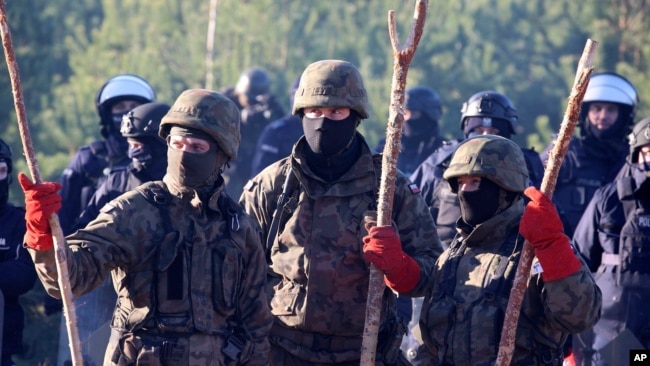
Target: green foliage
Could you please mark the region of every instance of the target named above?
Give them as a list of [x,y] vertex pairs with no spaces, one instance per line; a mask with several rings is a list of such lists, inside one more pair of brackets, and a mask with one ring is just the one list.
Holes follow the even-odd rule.
[[[109,77],[119,73],[135,73],[147,79],[156,88],[159,101],[170,103],[186,88],[206,87],[206,58],[211,58],[212,89],[234,85],[243,70],[259,65],[271,73],[274,92],[285,106],[289,108],[288,86],[310,62],[327,58],[345,59],[356,64],[365,78],[372,114],[360,127],[372,146],[384,136],[393,70],[393,58],[388,32],[387,13],[394,9],[401,43],[407,42],[415,1],[381,1],[359,0],[331,1],[257,0],[217,1],[214,54],[206,54],[206,43],[211,1],[187,0],[112,0],[50,1],[23,0],[9,3],[7,7],[33,141],[42,174],[48,180],[57,179],[78,148],[100,136],[94,102],[96,92]],[[650,57],[650,5],[645,1],[623,0],[578,2],[566,0],[460,0],[451,2],[430,1],[424,32],[409,70],[407,86],[426,85],[438,90],[443,102],[442,133],[449,138],[460,136],[459,122],[461,105],[473,94],[481,90],[496,90],[509,96],[517,107],[519,116],[516,142],[542,150],[561,122],[579,58],[588,37],[600,42],[595,60],[595,72],[616,71],[629,78],[637,86],[641,100],[637,120],[650,115],[650,77],[648,61]],[[14,148],[17,171],[27,171],[18,134],[9,78],[5,67],[0,72],[0,84],[5,92],[0,94],[0,136]],[[11,200],[19,204],[23,197],[16,184],[12,184]]]

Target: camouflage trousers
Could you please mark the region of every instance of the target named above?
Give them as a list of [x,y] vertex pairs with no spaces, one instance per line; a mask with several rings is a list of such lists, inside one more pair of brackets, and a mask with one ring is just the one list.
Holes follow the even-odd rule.
[[[360,353],[362,337],[327,336],[286,328],[275,324],[271,332],[270,341],[271,346],[270,361],[270,366],[324,366],[328,365],[349,366],[358,366],[360,361]],[[399,343],[395,343],[390,350],[377,350],[375,366],[407,366],[411,365],[399,348]]]
[[158,334],[152,335],[142,331],[135,333],[122,333],[112,330],[104,362],[105,366],[197,366],[205,366],[228,365],[222,352],[223,337],[198,333],[185,336],[170,337]]

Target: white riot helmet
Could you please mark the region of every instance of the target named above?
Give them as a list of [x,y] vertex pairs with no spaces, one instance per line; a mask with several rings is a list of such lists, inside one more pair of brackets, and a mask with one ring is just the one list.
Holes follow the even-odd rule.
[[583,100],[580,119],[581,127],[581,136],[588,132],[589,122],[587,118],[590,102],[605,102],[617,104],[619,107],[619,116],[617,121],[618,129],[620,133],[616,133],[616,138],[627,136],[634,121],[637,105],[639,100],[636,89],[632,83],[624,77],[618,74],[611,72],[593,74],[590,79],[588,87]]

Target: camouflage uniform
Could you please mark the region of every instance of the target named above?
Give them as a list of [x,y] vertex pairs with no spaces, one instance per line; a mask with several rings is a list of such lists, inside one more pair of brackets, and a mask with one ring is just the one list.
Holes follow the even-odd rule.
[[[447,183],[442,176],[448,166],[454,151],[462,140],[446,141],[418,166],[409,178],[420,187],[423,196],[428,205],[435,222],[438,233],[444,248],[447,248],[456,234],[456,221],[460,214],[460,208],[457,195],[450,191]],[[487,127],[495,127],[500,126],[498,134],[507,138],[516,133],[516,127],[518,119],[515,108],[511,100],[504,95],[493,91],[482,91],[471,96],[468,101],[463,104],[460,127],[466,139],[475,133],[473,129],[480,126]],[[529,177],[530,184],[540,188],[544,169],[540,155],[532,149],[533,148],[521,148],[524,155]],[[468,122],[469,117],[479,117],[483,120],[481,124]]]
[[[171,164],[163,180],[147,183],[112,200],[88,226],[67,237],[67,262],[72,293],[77,296],[87,293],[103,283],[110,273],[118,298],[111,324],[112,333],[104,361],[104,365],[232,365],[236,364],[266,365],[269,346],[267,337],[272,323],[265,290],[266,268],[258,227],[224,191],[223,178],[218,175],[210,175],[214,182],[194,188],[179,183],[177,176],[171,174],[179,169]],[[217,161],[235,157],[239,138],[239,121],[236,108],[226,97],[210,91],[191,90],[183,93],[162,121],[160,135],[165,138],[175,126],[185,127],[214,139],[218,144]],[[49,295],[59,297],[54,250],[30,250],[41,279]],[[215,164],[215,172],[220,172],[223,164]]]
[[[369,277],[368,265],[363,257],[364,217],[375,209],[380,173],[381,155],[374,155],[361,135],[355,131],[353,138],[360,153],[340,177],[328,182],[314,172],[307,162],[310,147],[305,136],[297,142],[291,155],[269,166],[246,185],[240,201],[246,212],[259,222],[264,238],[269,237],[266,250],[269,269],[267,288],[275,321],[271,334],[271,365],[358,365],[364,326]],[[421,277],[414,289],[404,296],[421,296],[427,288],[428,275],[440,250],[439,242],[432,219],[422,198],[403,174],[398,173],[392,211],[392,219],[399,233],[404,251],[415,259],[421,268]],[[316,98],[315,106],[349,106],[365,119],[365,89],[350,80],[361,81],[358,72],[350,63],[327,60],[311,65],[323,67],[315,70],[310,66],[300,80],[308,84],[315,80],[324,84],[334,80],[341,93],[332,95],[332,88],[313,89],[321,92]],[[381,324],[376,365],[392,365],[406,361],[398,353],[405,325],[396,317],[395,294],[387,288],[383,296]],[[310,90],[302,86],[295,95],[294,112],[308,106],[304,97]],[[284,190],[287,201],[277,211],[278,201]],[[273,215],[279,215],[279,224],[274,231]],[[345,89],[355,91],[354,96],[344,96]]]
[[[460,218],[457,223],[458,235],[437,261],[429,291],[425,298],[420,321],[420,327],[425,345],[421,353],[425,359],[423,365],[489,365],[495,363],[509,296],[524,240],[519,233],[519,225],[524,209],[523,199],[517,198],[507,208],[473,228]],[[563,346],[569,334],[581,332],[594,324],[599,317],[601,300],[600,293],[586,265],[567,277],[545,283],[541,277],[537,260],[535,260],[527,286],[518,323],[512,365],[561,365],[563,361]],[[483,148],[482,155],[473,160],[463,153],[482,148],[469,145],[461,152],[461,146],[444,176],[446,180],[463,175],[499,175],[501,180],[495,183],[512,192],[522,191],[527,185],[526,170],[522,153],[515,162],[512,157],[519,148],[512,142],[511,151]],[[481,173],[460,172],[463,166],[470,166],[474,161],[493,164]],[[483,136],[483,138],[500,138],[496,136]],[[514,190],[502,185],[514,185]]]
[[[277,320],[274,330],[283,329],[281,336],[272,334],[272,343],[299,357],[314,362],[336,363],[345,362],[358,363],[365,316],[368,285],[368,268],[361,251],[361,238],[367,234],[362,223],[364,212],[374,208],[374,197],[378,189],[379,155],[372,156],[368,146],[364,145],[364,154],[340,180],[331,185],[325,184],[300,163],[304,160],[300,152],[306,146],[302,137],[291,156],[273,164],[256,177],[245,189],[241,201],[246,212],[260,222],[264,238],[268,235],[273,213],[285,179],[287,163],[300,184],[295,203],[295,211],[286,217],[286,223],[268,250],[270,257],[270,267],[268,288],[272,312]],[[438,240],[432,220],[421,197],[410,188],[407,178],[400,174],[396,183],[396,190],[393,206],[393,219],[398,228],[405,252],[417,259],[423,273],[419,285],[408,296],[422,296],[426,289],[427,275],[439,253]],[[384,294],[382,327],[386,327],[394,316],[395,296],[389,289]],[[342,346],[329,348],[330,352],[313,352],[317,336]],[[288,337],[284,332],[296,334]]]

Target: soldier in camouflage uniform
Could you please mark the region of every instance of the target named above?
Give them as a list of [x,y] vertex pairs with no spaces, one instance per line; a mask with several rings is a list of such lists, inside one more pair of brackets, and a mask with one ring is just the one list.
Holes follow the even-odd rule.
[[[71,290],[77,297],[101,285],[106,276],[111,275],[118,297],[111,325],[112,332],[103,365],[268,365],[268,335],[272,322],[264,286],[267,269],[257,226],[225,192],[221,173],[228,160],[236,158],[240,138],[238,109],[227,97],[209,90],[195,89],[182,92],[161,123],[160,135],[167,140],[169,165],[163,180],[146,183],[108,203],[86,227],[67,237],[66,248]],[[47,218],[60,208],[59,184],[50,182],[34,184],[23,174],[19,178],[26,197],[28,230],[25,239],[41,280],[50,295],[60,297],[53,245]]]
[[[309,65],[304,71],[295,97],[293,112],[301,117],[304,134],[296,144],[291,155],[269,166],[245,185],[240,201],[246,212],[258,220],[267,243],[266,249],[269,266],[268,294],[275,321],[271,333],[271,365],[283,366],[304,365],[359,365],[369,278],[368,259],[384,271],[388,287],[383,295],[380,330],[376,360],[378,365],[397,365],[408,364],[399,349],[405,325],[396,315],[394,291],[407,296],[422,296],[426,288],[429,273],[441,249],[432,219],[422,198],[404,175],[398,173],[393,204],[392,219],[403,244],[390,247],[372,240],[364,243],[367,232],[363,220],[375,210],[382,156],[373,154],[357,128],[361,120],[368,117],[367,96],[359,70],[349,62],[337,60],[322,60]],[[391,227],[375,227],[370,231],[393,231]]]
[[[416,168],[410,179],[419,186],[434,219],[439,236],[445,249],[449,246],[456,233],[455,226],[456,221],[460,215],[460,209],[457,195],[450,192],[448,185],[443,178],[443,174],[449,165],[451,157],[461,140],[451,140],[447,141]],[[465,139],[476,135],[491,134],[497,135],[510,139],[516,132],[518,121],[517,111],[513,103],[506,95],[493,91],[482,91],[472,95],[463,105],[461,111],[460,127]],[[538,153],[531,148],[521,148],[525,158],[529,176],[530,185],[540,188],[544,170],[542,161]]]
[[[532,245],[536,256],[528,283],[517,327],[512,365],[563,365],[563,345],[569,334],[580,332],[592,326],[599,318],[601,306],[601,294],[588,268],[575,253],[562,229],[562,224],[553,203],[535,187],[529,187],[528,172],[521,149],[511,140],[495,135],[484,135],[470,138],[458,146],[444,175],[453,192],[458,193],[461,204],[461,216],[457,222],[457,235],[447,250],[438,259],[420,316],[420,327],[425,345],[421,347],[420,354],[426,365],[492,365],[496,360],[505,313],[524,239]],[[522,192],[530,201],[525,207]]]

